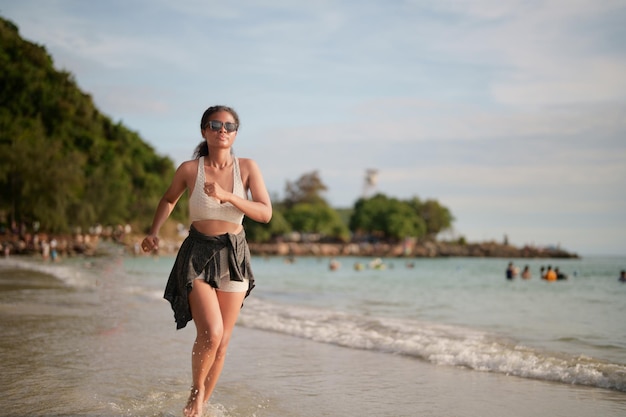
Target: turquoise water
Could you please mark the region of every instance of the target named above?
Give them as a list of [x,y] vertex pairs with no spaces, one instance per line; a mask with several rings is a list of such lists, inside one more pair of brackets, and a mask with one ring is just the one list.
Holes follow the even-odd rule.
[[[506,280],[503,274],[509,260],[474,258],[417,259],[413,268],[407,268],[404,260],[384,259],[385,269],[366,269],[358,271],[353,268],[356,263],[367,264],[368,259],[342,258],[340,270],[331,271],[325,259],[301,258],[294,265],[275,258],[255,263],[259,286],[254,298],[267,317],[257,314],[243,315],[243,323],[252,327],[274,330],[347,346],[393,352],[419,357],[439,364],[460,365],[478,369],[569,383],[578,383],[626,391],[626,286],[616,279],[626,263],[624,258],[588,258],[580,260],[511,260],[519,266],[529,265],[534,275],[530,280]],[[546,282],[538,278],[540,265],[557,266],[570,277],[566,281]]]
[[[511,260],[519,266],[529,265],[533,275],[530,280],[505,280],[504,273],[509,260],[486,258],[415,259],[410,269],[402,259],[383,259],[383,268],[369,268],[369,258],[340,258],[341,268],[330,271],[328,258],[297,258],[292,264],[279,257],[253,260],[257,286],[242,312],[240,324],[252,328],[274,331],[347,347],[395,353],[416,357],[435,363],[567,383],[573,383],[626,391],[626,286],[616,279],[626,263],[624,258],[589,258],[574,260]],[[171,260],[165,257],[157,261],[131,257],[124,262],[131,275],[152,275],[155,292],[160,292],[163,280],[170,268]],[[570,279],[548,283],[539,278],[539,267],[550,264],[559,267]],[[364,266],[360,271],[353,267],[357,264]]]
[[[367,416],[451,415],[484,416],[486,404],[500,416],[562,415],[575,416],[596,415],[619,416],[626,412],[626,285],[616,281],[620,270],[626,266],[626,258],[586,258],[578,260],[511,260],[521,267],[528,263],[534,275],[530,280],[507,281],[503,274],[509,260],[469,258],[416,259],[411,269],[401,259],[383,259],[384,269],[367,268],[368,258],[339,258],[342,267],[331,272],[328,258],[298,258],[292,263],[278,257],[252,259],[257,286],[244,305],[216,397],[206,416]],[[177,332],[171,310],[161,294],[174,257],[116,257],[66,260],[57,265],[14,259],[0,261],[0,368],[1,408],[16,416],[164,416],[179,415],[189,386],[189,355],[194,335],[193,326]],[[549,283],[538,279],[539,267],[550,263],[570,275],[568,280]],[[447,389],[455,393],[455,402],[447,401]]]

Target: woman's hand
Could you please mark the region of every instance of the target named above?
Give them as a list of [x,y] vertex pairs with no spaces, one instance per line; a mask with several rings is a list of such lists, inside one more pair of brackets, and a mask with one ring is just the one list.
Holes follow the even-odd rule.
[[143,240],[141,246],[143,251],[146,252],[150,252],[155,250],[158,249],[159,241],[159,240],[158,236],[154,235],[147,235]]
[[217,199],[221,203],[226,202],[228,197],[230,193],[226,192],[217,182],[205,182],[204,187],[204,191],[208,196]]

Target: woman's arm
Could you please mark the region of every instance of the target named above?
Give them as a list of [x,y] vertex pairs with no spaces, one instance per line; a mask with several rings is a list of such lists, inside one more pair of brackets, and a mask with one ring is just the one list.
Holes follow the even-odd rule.
[[187,161],[179,166],[174,176],[170,185],[158,204],[148,236],[145,237],[142,243],[142,249],[147,252],[158,248],[159,241],[158,234],[161,227],[169,217],[175,206],[187,187],[187,180],[190,167],[192,161]]

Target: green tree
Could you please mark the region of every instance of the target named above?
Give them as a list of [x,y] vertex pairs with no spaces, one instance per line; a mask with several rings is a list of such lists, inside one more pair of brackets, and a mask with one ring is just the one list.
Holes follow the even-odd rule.
[[314,204],[302,202],[295,205],[286,211],[285,218],[291,225],[294,230],[304,233],[315,233],[323,236],[346,241],[349,237],[349,231],[339,216],[336,210],[325,204],[320,203]]
[[380,193],[370,198],[361,198],[355,204],[354,210],[349,222],[350,230],[359,235],[370,235],[389,240],[396,241],[408,237],[422,237],[426,232],[426,226],[423,220],[419,217],[408,203],[394,198],[390,198]]
[[[89,95],[80,91],[71,73],[54,70],[52,59],[43,47],[21,39],[17,27],[7,20],[0,18],[0,142],[0,211],[8,214],[9,220],[29,222],[39,220],[43,231],[67,231],[73,226],[89,227],[95,223],[110,224],[133,222],[141,228],[149,226],[158,201],[175,171],[171,159],[159,155],[134,132],[119,123],[115,123],[98,111]],[[180,220],[186,217],[186,200],[182,198],[172,217]]]
[[249,241],[258,243],[267,242],[278,236],[284,235],[292,231],[290,224],[286,220],[281,210],[274,210],[273,213],[272,218],[269,223],[265,224],[256,222],[246,217],[244,219],[244,227],[246,232],[246,236]]
[[416,196],[408,202],[416,213],[423,219],[426,225],[426,234],[431,237],[434,237],[441,232],[451,228],[454,218],[448,208],[442,205],[436,200],[429,199],[424,202],[420,201]]
[[327,188],[320,178],[318,171],[303,174],[296,182],[287,182],[285,190],[286,197],[282,203],[285,218],[293,230],[303,233],[313,233],[322,235],[322,238],[348,241],[350,233],[346,225],[342,220],[338,212],[329,206],[322,194]]
[[21,131],[19,136],[14,136],[10,148],[11,152],[0,152],[0,160],[5,168],[0,178],[0,182],[6,184],[2,189],[3,201],[10,203],[4,207],[22,214],[22,220],[29,222],[40,219],[45,220],[48,229],[52,231],[60,231],[68,229],[68,217],[64,214],[79,201],[75,191],[83,186],[83,178],[78,168],[81,160],[81,155],[76,153],[62,153],[58,142],[48,140],[42,133],[40,126],[35,125],[30,129]]
[[323,198],[322,193],[328,188],[324,185],[317,171],[312,172],[303,174],[296,182],[287,182],[285,189],[285,197],[283,204],[288,208],[300,203],[319,204],[327,204],[326,200]]

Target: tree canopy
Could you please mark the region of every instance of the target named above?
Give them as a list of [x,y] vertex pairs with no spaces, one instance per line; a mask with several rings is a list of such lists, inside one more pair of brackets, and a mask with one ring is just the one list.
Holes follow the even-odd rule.
[[360,235],[372,235],[381,238],[395,240],[399,240],[408,237],[420,237],[426,234],[426,226],[424,222],[412,208],[410,205],[395,198],[389,198],[382,194],[378,194],[368,199],[362,198],[357,201],[355,205],[354,212],[350,220],[350,229]]
[[[3,69],[0,75],[0,213],[10,220],[27,223],[38,221],[46,231],[65,232],[76,226],[87,227],[96,223],[116,224],[134,221],[143,228],[151,221],[154,210],[174,171],[174,164],[169,158],[161,156],[136,133],[99,112],[90,96],[79,89],[70,72],[56,70],[45,48],[22,39],[16,25],[0,17],[0,63]],[[180,218],[184,217],[185,209],[181,206],[172,216]]]
[[317,170],[303,175],[295,182],[287,181],[285,188],[286,197],[282,204],[285,218],[294,230],[306,234],[317,234],[332,239],[345,241],[349,239],[349,231],[346,224],[342,221],[337,211],[332,208],[321,194],[328,189],[321,179]]
[[426,233],[429,237],[433,237],[443,231],[451,228],[454,217],[448,208],[442,205],[436,200],[430,199],[423,202],[418,198],[414,197],[407,202],[425,223],[426,229]]
[[328,204],[321,194],[328,189],[322,181],[317,170],[312,172],[303,174],[299,179],[294,182],[287,181],[285,188],[285,197],[283,204],[288,208],[290,208],[297,204],[304,203],[323,206]]

